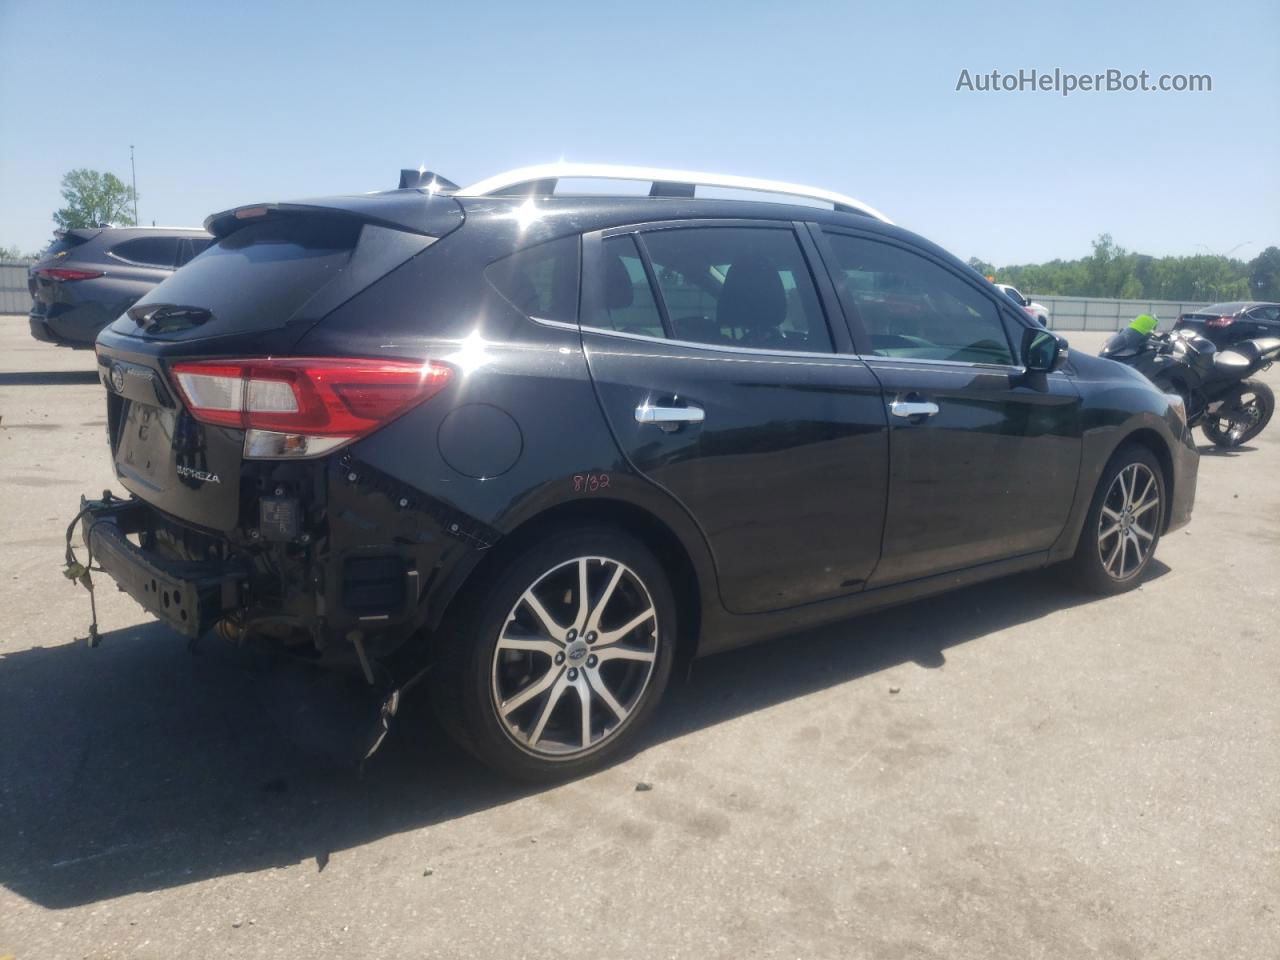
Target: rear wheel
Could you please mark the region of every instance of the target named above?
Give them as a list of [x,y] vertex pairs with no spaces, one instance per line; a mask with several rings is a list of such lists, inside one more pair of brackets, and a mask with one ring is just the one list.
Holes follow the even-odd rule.
[[1159,540],[1164,517],[1165,487],[1161,468],[1151,451],[1135,443],[1123,447],[1115,454],[1103,473],[1084,524],[1072,563],[1078,581],[1092,591],[1104,594],[1125,592],[1137,586],[1153,555]]
[[1238,446],[1249,441],[1261,433],[1273,415],[1275,407],[1275,397],[1270,387],[1259,381],[1247,380],[1241,383],[1239,393],[1230,401],[1226,402],[1214,413],[1207,416],[1202,426],[1206,438],[1218,446],[1228,448]]
[[610,530],[592,529],[557,535],[505,563],[442,630],[444,647],[433,684],[436,709],[449,732],[478,758],[506,775],[528,780],[552,780],[575,776],[604,765],[626,750],[660,698],[670,672],[676,641],[675,603],[662,569],[651,553],[634,539]]

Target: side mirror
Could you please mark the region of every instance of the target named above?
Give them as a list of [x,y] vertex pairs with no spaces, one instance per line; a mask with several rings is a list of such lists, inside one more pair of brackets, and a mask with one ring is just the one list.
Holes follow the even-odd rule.
[[1050,331],[1043,329],[1028,329],[1023,333],[1022,352],[1023,364],[1029,372],[1048,373],[1060,370],[1065,364],[1068,358],[1068,343],[1066,339]]

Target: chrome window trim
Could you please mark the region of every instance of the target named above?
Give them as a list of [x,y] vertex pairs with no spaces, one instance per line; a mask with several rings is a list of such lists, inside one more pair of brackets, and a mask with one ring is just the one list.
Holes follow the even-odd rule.
[[920,358],[902,358],[873,354],[858,354],[859,357],[870,364],[889,364],[896,363],[914,366],[927,365],[939,365],[964,368],[989,370],[1024,375],[1028,372],[1024,365],[1013,365]]
[[[860,359],[856,355],[831,351],[816,352],[810,351],[775,350],[708,343],[707,342],[655,337],[618,331],[586,324],[580,324],[581,331],[629,340],[678,346],[705,350],[748,354],[782,358],[793,357],[813,359]],[[545,323],[555,323],[555,321],[537,321]]]
[[[936,360],[921,358],[898,358],[872,354],[776,350],[736,346],[658,337],[612,330],[587,324],[577,324],[531,317],[534,322],[555,328],[596,334],[620,339],[712,351],[727,352],[783,359],[790,358],[840,360],[856,360],[870,365],[895,363],[912,366],[929,365],[984,370],[1022,376],[1028,372],[1024,365],[989,364],[966,361]],[[1059,370],[1046,375],[1066,375]]]

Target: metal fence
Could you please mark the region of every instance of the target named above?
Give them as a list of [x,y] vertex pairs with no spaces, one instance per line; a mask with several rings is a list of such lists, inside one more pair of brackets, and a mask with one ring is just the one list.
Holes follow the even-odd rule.
[[1050,314],[1050,327],[1054,329],[1111,331],[1120,329],[1139,314],[1148,313],[1159,317],[1162,329],[1169,329],[1180,313],[1190,312],[1207,305],[1202,301],[1196,302],[1043,296],[1023,293],[1028,298],[1045,306]]
[[31,299],[27,284],[28,268],[30,261],[0,260],[0,314],[27,314],[31,306]]

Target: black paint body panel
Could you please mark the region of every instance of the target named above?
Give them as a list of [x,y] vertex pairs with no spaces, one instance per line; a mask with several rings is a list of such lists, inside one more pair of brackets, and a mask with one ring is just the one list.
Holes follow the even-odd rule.
[[[933,258],[994,299],[1000,296],[964,264],[911,233],[861,216],[779,204],[657,198],[548,198],[532,223],[517,216],[520,199],[438,199],[434,216],[416,220],[400,198],[366,228],[410,234],[375,238],[383,271],[356,283],[340,274],[326,289],[343,291],[257,333],[153,339],[110,328],[97,341],[105,371],[120,361],[151,369],[164,384],[176,360],[241,356],[374,356],[446,363],[455,373],[444,390],[376,432],[324,458],[298,461],[239,461],[241,431],[199,425],[179,407],[150,406],[150,443],[136,437],[144,414],[130,409],[140,401],[109,392],[110,428],[121,482],[154,509],[152,543],[168,556],[214,547],[247,568],[242,617],[307,636],[326,658],[352,662],[351,633],[365,637],[372,656],[385,656],[444,616],[451,601],[492,556],[543,518],[603,522],[612,516],[680,553],[670,572],[697,605],[697,652],[706,653],[1071,556],[1098,477],[1120,443],[1139,437],[1169,463],[1172,499],[1167,524],[1186,523],[1194,495],[1196,456],[1187,432],[1158,390],[1119,364],[1075,355],[1062,371],[1046,375],[960,364],[903,363],[854,353],[859,338],[816,251],[823,224],[891,238]],[[633,224],[704,219],[778,221],[802,235],[837,353],[819,355],[732,349],[606,333],[572,323],[534,321],[506,300],[483,276],[486,266],[524,246]],[[298,538],[267,543],[257,530],[263,496],[298,501]],[[707,417],[669,432],[634,419],[638,404],[696,402]],[[932,423],[893,422],[886,405],[900,393],[928,396],[943,410]],[[393,597],[380,612],[355,604],[349,582],[373,570],[401,579],[364,595]],[[218,473],[219,483],[179,483],[172,471],[183,463]],[[1012,339],[1033,321],[1006,313]],[[451,225],[440,240],[419,232],[431,223]],[[583,316],[593,296],[584,269]]]

